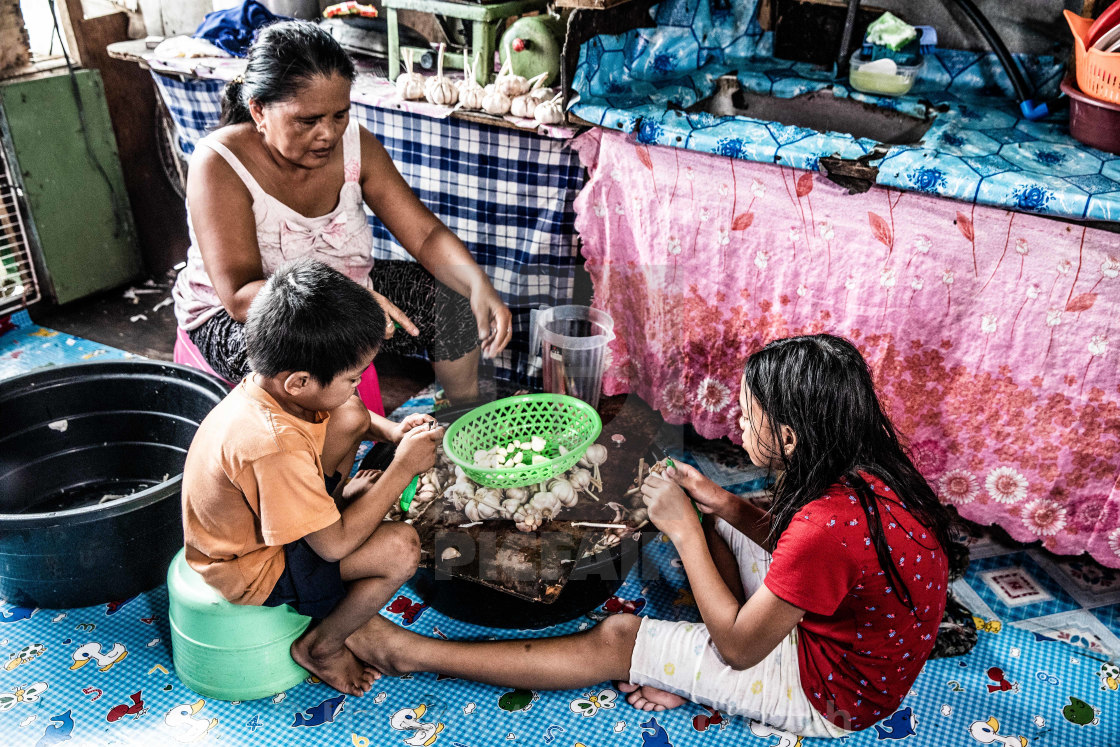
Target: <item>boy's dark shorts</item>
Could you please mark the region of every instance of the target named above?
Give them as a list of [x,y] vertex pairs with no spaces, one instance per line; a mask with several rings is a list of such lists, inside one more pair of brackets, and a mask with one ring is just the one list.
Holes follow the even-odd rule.
[[277,606],[288,603],[301,614],[319,620],[326,618],[346,595],[346,587],[341,577],[339,561],[328,562],[316,553],[303,537],[302,538],[284,546],[285,567],[269,597],[263,602],[263,606]]

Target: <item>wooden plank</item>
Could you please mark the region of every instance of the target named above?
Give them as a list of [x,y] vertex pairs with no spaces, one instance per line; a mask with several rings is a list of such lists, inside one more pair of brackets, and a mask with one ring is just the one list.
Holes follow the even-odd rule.
[[555,5],[559,7],[594,10],[605,10],[630,2],[630,0],[556,0]]

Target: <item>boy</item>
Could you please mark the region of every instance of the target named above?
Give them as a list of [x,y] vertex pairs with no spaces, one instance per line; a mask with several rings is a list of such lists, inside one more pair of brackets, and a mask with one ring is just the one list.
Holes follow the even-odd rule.
[[[234,603],[273,606],[286,603],[317,621],[290,647],[293,660],[342,693],[361,696],[380,674],[358,660],[345,644],[350,634],[374,615],[415,571],[419,558],[419,540],[411,525],[381,521],[413,477],[432,468],[442,430],[427,428],[427,417],[412,416],[399,426],[368,413],[353,396],[359,377],[377,352],[385,325],[385,314],[368,291],[322,263],[305,258],[285,265],[269,278],[250,306],[245,333],[251,373],[204,419],[193,441],[185,463],[182,494],[186,561],[226,598]],[[326,485],[338,467],[352,464],[356,442],[374,426],[399,445],[394,460],[382,475],[362,473],[342,491],[341,512]]]

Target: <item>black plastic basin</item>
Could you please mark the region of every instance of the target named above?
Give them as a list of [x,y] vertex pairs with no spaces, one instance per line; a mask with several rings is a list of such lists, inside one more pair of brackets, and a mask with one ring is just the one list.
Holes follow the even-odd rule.
[[182,545],[180,490],[186,452],[201,420],[228,392],[228,386],[216,377],[184,366],[148,361],[110,361],[49,368],[0,382],[0,593],[14,604],[55,608],[79,607],[127,598],[161,583],[173,555]]

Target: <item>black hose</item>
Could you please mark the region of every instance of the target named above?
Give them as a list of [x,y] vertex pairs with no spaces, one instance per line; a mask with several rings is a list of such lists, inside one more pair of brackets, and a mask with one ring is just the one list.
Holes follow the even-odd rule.
[[849,57],[852,47],[852,38],[861,0],[848,0],[848,6],[837,59],[837,69],[839,77],[847,74],[850,62]]
[[1032,93],[1026,81],[1011,55],[999,36],[988,20],[971,0],[952,0],[969,18],[985,38],[1007,73],[1014,88],[1019,102],[1031,101]]

